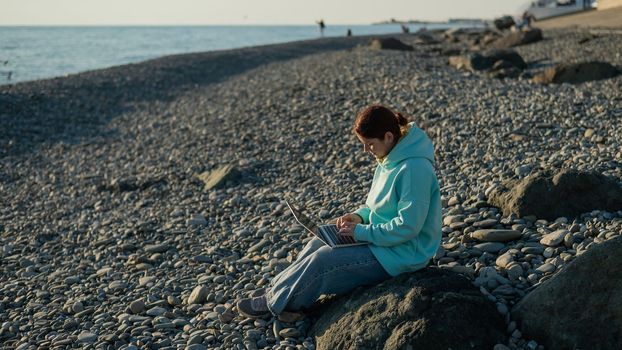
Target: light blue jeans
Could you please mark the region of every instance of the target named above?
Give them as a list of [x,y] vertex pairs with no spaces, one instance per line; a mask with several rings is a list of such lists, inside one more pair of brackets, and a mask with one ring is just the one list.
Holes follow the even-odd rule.
[[278,315],[283,311],[296,311],[310,306],[323,294],[344,294],[359,286],[376,284],[393,277],[384,270],[367,245],[363,245],[331,249],[317,238],[313,238],[300,253],[295,262],[272,279],[266,291],[267,303],[268,308],[273,315]]

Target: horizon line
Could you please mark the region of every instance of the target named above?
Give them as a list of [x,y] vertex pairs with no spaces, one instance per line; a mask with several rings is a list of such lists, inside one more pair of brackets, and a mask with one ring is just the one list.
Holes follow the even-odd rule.
[[[304,23],[218,23],[185,23],[181,24],[175,23],[106,23],[98,24],[76,23],[61,24],[57,23],[41,24],[30,24],[26,23],[12,24],[0,24],[0,27],[120,27],[124,26],[128,27],[169,26],[253,26],[317,26],[317,23]],[[417,19],[403,20],[399,20],[393,23],[389,22],[385,23],[387,20],[376,22],[344,23],[328,23],[326,27],[334,26],[361,25],[397,25],[411,21],[415,24],[425,24],[448,23],[452,20],[457,20],[472,21],[476,20],[483,21],[488,21],[491,19],[483,18],[473,18],[461,17],[459,18],[450,18],[442,20],[423,20]]]
[[[227,27],[246,27],[254,26],[277,27],[312,26],[317,27],[317,24],[12,24],[10,25],[0,25],[0,28],[21,27],[38,27],[42,28],[49,27],[127,27]],[[379,23],[357,24],[349,24],[335,23],[337,24],[326,25],[326,29],[332,26],[363,26],[386,25],[393,25],[398,26],[403,23]],[[437,24],[452,24],[452,22],[445,21],[432,21],[428,22],[416,22],[412,23],[404,22],[404,24],[416,25]],[[482,22],[486,22],[488,20],[481,20]],[[459,22],[453,22],[454,23],[461,23]]]

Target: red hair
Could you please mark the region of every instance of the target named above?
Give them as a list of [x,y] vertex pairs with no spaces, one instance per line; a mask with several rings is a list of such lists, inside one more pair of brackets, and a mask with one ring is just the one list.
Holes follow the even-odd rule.
[[401,113],[397,113],[388,108],[381,105],[372,105],[367,107],[357,115],[354,123],[353,130],[355,133],[365,138],[369,138],[384,139],[386,132],[391,132],[393,135],[396,143],[402,135],[402,131],[408,123],[408,121]]

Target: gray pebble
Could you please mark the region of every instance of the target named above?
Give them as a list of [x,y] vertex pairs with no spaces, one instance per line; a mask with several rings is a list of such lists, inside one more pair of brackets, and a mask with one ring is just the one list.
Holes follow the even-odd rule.
[[79,342],[88,343],[92,343],[96,341],[97,339],[97,335],[90,332],[84,331],[79,334],[77,339],[78,339]]
[[492,253],[496,253],[502,249],[505,248],[505,244],[497,242],[486,242],[484,243],[477,244],[473,247],[475,248],[485,252]]
[[165,252],[169,249],[169,245],[166,243],[160,243],[158,244],[154,244],[146,245],[144,248],[146,252],[151,253],[161,253]]
[[138,314],[144,311],[145,307],[145,304],[143,300],[141,299],[139,299],[132,302],[129,307],[133,314]]
[[202,285],[194,288],[188,299],[188,304],[201,304],[205,302],[207,295],[208,291],[206,287]]

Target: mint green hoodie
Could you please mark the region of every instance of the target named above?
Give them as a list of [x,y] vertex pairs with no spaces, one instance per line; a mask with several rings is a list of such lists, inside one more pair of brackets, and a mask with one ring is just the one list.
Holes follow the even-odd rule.
[[371,251],[388,273],[393,276],[417,270],[425,267],[439,247],[441,238],[441,204],[439,187],[434,168],[434,148],[432,142],[424,132],[413,123],[408,124],[408,132],[399,141],[390,152],[378,165],[375,170],[371,187],[364,206],[354,212],[363,218],[363,223],[356,225],[354,232],[354,240],[369,242]]

